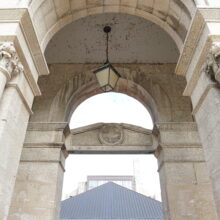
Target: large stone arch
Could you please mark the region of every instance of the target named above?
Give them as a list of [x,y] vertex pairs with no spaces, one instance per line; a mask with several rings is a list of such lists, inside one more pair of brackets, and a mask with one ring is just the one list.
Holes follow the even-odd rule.
[[[78,106],[80,104],[87,99],[97,94],[103,93],[96,81],[95,80],[84,85],[80,88],[75,91],[73,89],[71,82],[66,83],[59,91],[55,97],[51,106],[50,115],[50,121],[57,121],[57,114],[61,113],[60,117],[65,121],[70,121],[71,116],[74,111]],[[159,115],[155,101],[153,97],[141,86],[136,83],[129,80],[124,79],[120,79],[114,91],[121,93],[126,94],[136,99],[142,103],[148,110],[154,122],[159,120]],[[65,98],[62,98],[64,91],[68,91]],[[59,106],[65,106],[62,112]],[[166,95],[165,97],[169,104],[169,99]],[[54,111],[55,108],[58,112]]]
[[[184,77],[174,75],[175,64],[169,64],[160,65],[154,64],[133,64],[127,65],[119,64],[115,66],[122,76],[116,89],[116,92],[124,93],[137,99],[148,108],[155,123],[156,122],[161,122],[192,121],[191,108],[191,104],[188,97],[183,97],[182,94],[184,90],[185,82]],[[42,92],[42,97],[36,97],[33,108],[34,113],[31,117],[30,122],[44,122],[67,122],[73,111],[81,102],[90,97],[101,92],[95,79],[95,77],[92,71],[97,68],[98,64],[83,65],[85,64],[50,64],[50,70],[51,74],[40,78],[39,82]]]
[[35,1],[31,1],[30,10],[40,42],[42,48],[44,51],[48,43],[53,36],[66,25],[76,20],[93,14],[108,13],[121,13],[133,15],[147,19],[158,25],[168,33],[175,42],[180,51],[181,49],[196,8],[194,1],[190,0],[186,1],[181,0],[151,1],[140,1],[134,0],[118,1],[120,0],[110,1],[101,0],[95,1],[90,0],[88,1],[73,1],[64,0],[66,1],[58,0],[54,2],[47,0]]
[[[122,76],[115,90],[117,92],[123,93],[133,97],[141,102],[149,111],[155,123],[158,122],[192,121],[190,100],[186,97],[181,96],[186,82],[182,76],[176,76],[173,74],[175,65],[171,64],[157,65],[151,64],[119,65],[119,64],[115,66],[122,75]],[[50,122],[68,122],[72,113],[78,105],[86,99],[94,95],[102,92],[98,85],[92,72],[97,66],[97,64],[89,65],[77,64],[52,64],[50,67],[51,74],[48,76],[42,77],[39,82],[43,93],[41,97],[36,97],[33,108],[34,113],[31,118],[30,122],[37,122],[41,121]],[[60,77],[62,73],[64,77]]]

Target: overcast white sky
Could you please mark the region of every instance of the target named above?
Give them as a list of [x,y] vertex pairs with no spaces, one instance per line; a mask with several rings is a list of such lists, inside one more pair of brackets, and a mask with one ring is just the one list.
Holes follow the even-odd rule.
[[[151,155],[70,155],[66,161],[66,171],[64,176],[63,197],[76,189],[79,182],[86,181],[86,177],[89,175],[133,175],[135,173],[139,182],[139,191],[140,191],[151,196],[155,195],[158,200],[160,200],[160,190],[159,179],[157,171],[157,160]],[[143,127],[148,129],[152,129],[153,125],[150,115],[144,106],[135,99],[123,94],[117,93],[106,93],[94,96],[88,99],[77,108],[72,117],[70,124],[70,128],[74,128],[100,122],[104,122],[127,123]]]

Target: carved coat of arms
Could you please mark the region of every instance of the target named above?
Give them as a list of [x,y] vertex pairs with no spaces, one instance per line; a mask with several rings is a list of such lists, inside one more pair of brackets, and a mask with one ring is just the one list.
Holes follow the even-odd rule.
[[99,139],[102,144],[109,145],[117,145],[122,143],[123,141],[123,130],[120,125],[113,124],[109,124],[107,125],[103,125],[100,130],[99,135]]

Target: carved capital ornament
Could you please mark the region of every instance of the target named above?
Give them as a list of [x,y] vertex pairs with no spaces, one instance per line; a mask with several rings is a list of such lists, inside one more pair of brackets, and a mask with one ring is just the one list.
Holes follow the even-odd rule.
[[15,76],[19,74],[19,73],[23,72],[23,66],[20,61],[17,55],[16,50],[12,42],[6,42],[4,43],[0,44],[0,70],[5,74],[9,81],[13,76]]
[[220,42],[215,42],[217,43],[213,43],[206,58],[205,62],[202,67],[202,72],[204,72],[215,82],[219,84],[220,84]]

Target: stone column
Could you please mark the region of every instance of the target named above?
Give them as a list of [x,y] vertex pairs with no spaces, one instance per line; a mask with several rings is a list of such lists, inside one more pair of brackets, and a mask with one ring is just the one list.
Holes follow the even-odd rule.
[[9,219],[13,220],[20,219],[52,220],[59,219],[60,205],[62,190],[63,177],[65,160],[67,153],[65,146],[65,137],[68,133],[68,125],[65,123],[29,123],[28,129],[22,154],[16,181],[12,202],[10,209]]
[[12,76],[16,75],[20,72],[23,71],[23,67],[18,59],[16,51],[13,45],[13,43],[7,42],[6,42],[1,45],[0,46],[0,101],[7,82],[8,81],[12,78]]
[[205,157],[209,171],[209,173],[213,187],[215,201],[218,212],[220,218],[220,43],[213,43],[210,49],[203,65],[201,69],[201,74],[193,91],[191,97],[193,105],[193,113],[197,122],[199,131],[205,154]]
[[163,204],[164,214],[164,218],[167,220],[181,220],[185,219],[196,220],[205,220],[209,219],[216,220],[218,219],[213,196],[212,188],[208,174],[207,168],[204,159],[203,152],[195,123],[158,123],[156,131],[160,134],[157,134],[159,138],[159,147],[156,153],[158,160]]
[[4,63],[6,67],[6,71],[12,75],[10,75],[11,79],[6,84],[1,71],[0,70],[0,74],[3,80],[0,84],[1,84],[0,113],[0,219],[4,220],[8,218],[7,217],[10,205],[17,171],[24,140],[28,121],[31,113],[31,107],[34,99],[34,95],[30,87],[29,83],[23,73],[21,65],[15,53],[15,49],[11,43],[5,43],[1,48],[1,59],[0,64],[2,65]]

